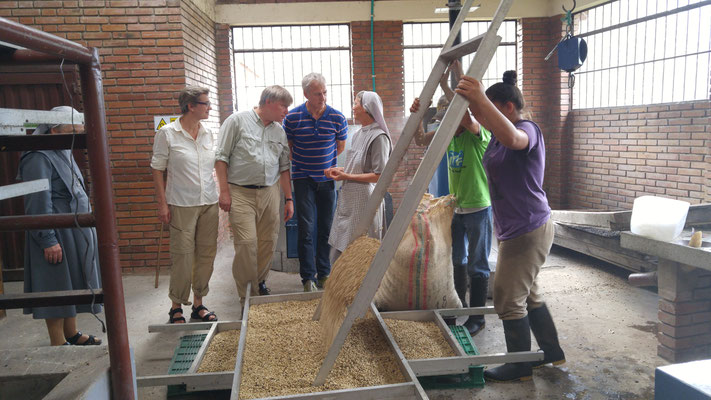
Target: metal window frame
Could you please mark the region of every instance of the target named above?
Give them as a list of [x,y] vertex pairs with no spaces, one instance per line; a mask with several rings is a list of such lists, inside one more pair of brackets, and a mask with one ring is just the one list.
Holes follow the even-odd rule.
[[[573,102],[572,109],[585,109],[605,107],[630,106],[641,104],[660,104],[679,101],[695,101],[707,98],[703,96],[711,90],[711,82],[707,76],[707,89],[699,91],[698,87],[694,88],[691,98],[686,97],[686,89],[681,90],[682,100],[674,99],[676,80],[672,79],[671,84],[671,90],[667,91],[665,85],[669,75],[676,75],[676,63],[672,64],[672,74],[666,74],[664,63],[676,60],[707,55],[711,66],[711,47],[707,50],[699,50],[699,40],[697,40],[697,50],[668,56],[656,57],[656,47],[651,49],[652,58],[647,61],[645,55],[649,54],[645,45],[641,53],[642,57],[641,61],[636,60],[637,46],[630,59],[628,54],[623,63],[618,60],[618,66],[597,66],[582,70],[577,73],[578,77],[590,76],[591,80],[586,83],[587,90],[600,87],[595,78],[600,74],[608,73],[606,99],[600,94],[599,105],[594,93],[583,101],[583,95],[578,91],[583,90],[580,85],[575,88],[572,98]],[[627,12],[628,20],[600,28],[595,28],[582,32],[581,15],[592,11],[597,9],[604,10],[605,6],[617,3],[622,7],[622,0],[612,0],[573,14],[573,21],[575,28],[578,32],[575,36],[583,38],[610,33],[607,38],[603,36],[598,36],[603,43],[612,43],[612,32],[621,32],[622,28],[635,27],[635,38],[639,37],[639,29],[644,29],[644,36],[648,30],[646,25],[639,25],[655,20],[655,25],[661,21],[666,24],[666,17],[692,11],[711,5],[711,0],[705,0],[668,10],[630,19],[630,0],[627,1]],[[646,68],[652,68],[652,77],[657,63],[662,63],[661,83],[653,88],[646,89],[640,94],[632,93],[632,97],[627,102],[627,96],[621,99],[617,98],[611,102],[613,87],[609,74],[617,72],[616,82],[626,81],[629,69],[642,68],[642,76],[638,77],[633,72],[631,86],[633,93],[638,84],[637,79],[644,79]],[[663,39],[662,53],[666,51],[667,46],[666,41],[672,30],[676,41],[677,29],[673,27],[666,30],[667,34]],[[687,69],[690,65],[689,61],[685,61],[683,66],[684,70],[682,76],[686,76]],[[659,102],[655,100],[655,89],[661,91]],[[646,90],[652,91],[649,95],[651,102],[645,102]],[[608,52],[606,56],[610,59],[613,51],[612,46],[608,46]],[[654,30],[652,44],[658,41]],[[598,16],[604,24],[605,15]],[[644,2],[645,11],[649,9],[649,5]],[[680,86],[685,87],[686,83],[682,81]],[[595,21],[587,23],[597,25]],[[699,11],[699,22],[702,15]],[[638,96],[640,101],[634,101]],[[615,51],[620,54],[619,48]]]
[[[519,47],[517,41],[507,42],[502,41],[499,46],[509,47],[513,46],[515,50],[515,55],[513,61],[513,68],[507,66],[506,70],[518,70],[519,58]],[[403,45],[403,56],[407,50],[436,49],[442,49],[444,43],[440,45],[435,44]],[[406,72],[407,65],[405,62],[405,57],[403,57],[403,84],[406,93],[407,84],[417,85],[419,83],[424,86],[426,80],[412,80],[408,80],[408,75]],[[407,42],[404,37],[405,33],[405,25],[427,25],[442,24],[447,25],[447,22],[437,21],[426,21],[424,22],[419,21],[415,22],[403,22],[403,43]],[[517,19],[504,19],[503,24],[510,22],[514,23],[513,35],[517,35],[519,25]],[[483,21],[465,21],[463,25],[470,23],[491,23],[490,19]],[[405,98],[405,112],[409,114],[409,104]],[[436,99],[442,94],[440,88],[438,87],[435,94]],[[442,32],[446,41],[446,30]],[[433,63],[437,60],[437,54],[433,58]],[[428,65],[425,71],[431,70]]]
[[[305,46],[291,48],[287,47],[268,47],[256,49],[241,49],[237,48],[237,29],[253,28],[268,29],[279,28],[308,27],[309,29],[315,27],[346,27],[350,39],[351,28],[349,24],[345,23],[328,23],[326,24],[287,24],[263,26],[254,25],[242,26],[231,26],[232,37],[231,39],[234,75],[237,75],[237,55],[242,54],[274,54],[290,52],[298,53],[321,52],[347,51],[349,61],[352,57],[352,50],[349,42],[344,46]],[[339,92],[342,97],[344,88],[347,88],[348,97],[352,103],[353,93],[352,63],[347,63],[349,70],[347,83],[341,83],[335,84],[331,82],[327,82],[327,86],[334,88],[339,88]],[[352,119],[351,110],[352,104],[343,104],[339,110],[349,119]],[[236,77],[233,82],[233,93],[238,94]],[[282,86],[289,87],[300,87],[300,83],[296,85],[292,84]],[[239,109],[238,104],[239,99],[235,98],[235,109]],[[302,77],[298,77],[294,82],[300,82]],[[293,93],[296,101],[298,93]],[[254,101],[253,99],[246,99],[247,102]],[[281,76],[286,77],[284,73]]]

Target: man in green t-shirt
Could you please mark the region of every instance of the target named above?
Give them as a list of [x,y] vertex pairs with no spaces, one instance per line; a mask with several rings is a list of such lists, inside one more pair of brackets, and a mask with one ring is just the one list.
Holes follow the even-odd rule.
[[[464,307],[466,307],[467,277],[470,278],[469,307],[481,307],[485,305],[487,296],[490,271],[488,261],[491,246],[492,230],[492,217],[487,179],[482,163],[482,158],[491,138],[491,133],[471,118],[467,111],[447,150],[448,175],[450,192],[456,197],[456,205],[451,225],[452,241],[452,256],[455,287]],[[468,318],[464,325],[472,335],[477,334],[485,325],[484,315],[476,315]],[[425,133],[421,123],[415,138],[418,145],[426,145],[430,143],[436,131]],[[446,84],[447,73],[440,83],[446,95],[452,91]],[[417,112],[420,106],[417,97],[410,108],[410,112]]]

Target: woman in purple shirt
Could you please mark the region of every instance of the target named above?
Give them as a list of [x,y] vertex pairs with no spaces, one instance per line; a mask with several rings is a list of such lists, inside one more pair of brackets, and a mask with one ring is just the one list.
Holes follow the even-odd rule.
[[539,292],[537,276],[552,246],[554,231],[546,195],[542,188],[545,163],[545,148],[542,134],[537,124],[521,117],[524,104],[522,93],[516,85],[516,71],[506,71],[503,77],[503,81],[495,84],[485,91],[481,82],[465,75],[455,91],[470,101],[470,109],[476,119],[493,134],[482,161],[488,178],[496,234],[499,241],[497,265],[494,283],[494,306],[503,324],[508,352],[531,351],[531,330],[545,354],[544,359],[533,363],[509,363],[485,371],[485,378],[494,381],[531,380],[532,369],[548,363],[561,364],[565,361],[564,353],[559,344],[557,332],[551,316]]

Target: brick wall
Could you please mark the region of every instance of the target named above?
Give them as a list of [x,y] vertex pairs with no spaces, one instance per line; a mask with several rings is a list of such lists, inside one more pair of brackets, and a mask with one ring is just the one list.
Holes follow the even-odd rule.
[[630,209],[635,197],[643,195],[656,195],[688,201],[694,204],[711,201],[711,188],[709,174],[711,162],[711,104],[706,101],[644,106],[604,108],[573,111],[575,124],[566,134],[572,135],[570,185],[569,190],[571,207],[576,208],[607,209],[623,208]]
[[[69,39],[86,46],[99,48],[102,69],[110,152],[122,267],[128,270],[153,269],[156,263],[159,226],[156,216],[153,185],[149,164],[154,133],[153,115],[178,114],[177,93],[187,83],[204,85],[211,89],[211,97],[217,105],[215,30],[214,23],[188,0],[130,0],[108,1],[94,0],[90,1],[5,1],[0,4],[0,15],[38,29]],[[219,121],[219,114],[216,106],[209,123],[215,128]],[[167,264],[167,239],[163,247],[164,252],[162,264]]]

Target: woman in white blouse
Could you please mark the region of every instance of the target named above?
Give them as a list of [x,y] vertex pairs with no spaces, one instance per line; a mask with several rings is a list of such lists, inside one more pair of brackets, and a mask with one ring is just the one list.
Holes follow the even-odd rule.
[[[160,129],[155,136],[151,166],[155,185],[159,221],[170,225],[170,249],[172,264],[169,293],[171,303],[169,323],[186,323],[181,305],[190,305],[189,296],[192,285],[193,299],[191,318],[204,321],[217,321],[217,316],[203,305],[203,297],[209,292],[209,283],[216,254],[218,219],[218,196],[213,176],[214,160],[213,135],[199,122],[209,117],[210,105],[207,88],[188,86],[180,92],[179,99],[182,114],[180,118]],[[167,181],[163,176],[167,170]]]

